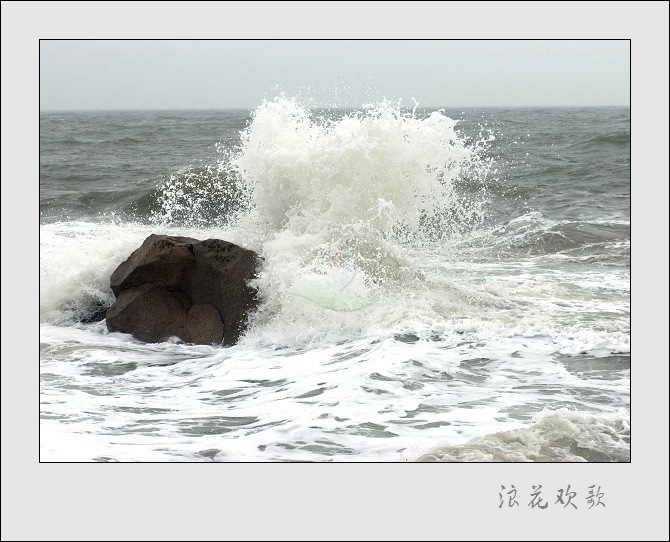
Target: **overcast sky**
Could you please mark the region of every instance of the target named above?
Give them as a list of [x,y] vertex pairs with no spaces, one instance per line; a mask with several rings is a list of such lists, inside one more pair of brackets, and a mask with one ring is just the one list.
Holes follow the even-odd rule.
[[574,106],[630,105],[630,57],[628,40],[535,41],[531,40],[490,41],[446,40],[370,40],[366,41],[324,40],[112,41],[41,40],[40,45],[40,110],[104,109],[151,109],[254,108],[264,99],[279,95],[297,96],[310,106],[356,106],[386,98],[410,106],[414,97],[423,106]]

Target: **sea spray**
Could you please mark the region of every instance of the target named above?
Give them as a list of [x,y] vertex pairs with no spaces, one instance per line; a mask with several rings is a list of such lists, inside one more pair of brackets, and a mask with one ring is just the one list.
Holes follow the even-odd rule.
[[[248,111],[137,112],[40,114],[40,460],[45,461],[402,461],[428,455],[442,461],[629,461],[630,439],[630,159],[626,146],[598,134],[629,133],[630,111],[622,108],[451,110],[447,116],[460,119],[454,128],[473,159],[463,161],[445,196],[442,216],[436,201],[414,198],[418,213],[380,189],[357,211],[359,185],[336,189],[351,195],[341,209],[301,204],[302,190],[295,191],[297,206],[286,208],[273,224],[258,211],[265,190],[232,166],[249,151],[239,133],[254,132],[262,107],[251,118]],[[168,342],[147,345],[121,333],[108,333],[104,322],[78,322],[87,305],[107,300],[110,272],[151,233],[221,238],[258,250],[267,258],[260,279],[265,301],[243,341],[229,348]],[[355,312],[332,310],[290,293],[294,287],[311,281],[370,302]],[[341,122],[379,124],[375,106],[358,111],[309,111],[298,114],[326,134]],[[428,126],[429,112],[400,111],[390,126]],[[69,139],[98,140],[98,134],[110,134],[104,157],[96,143],[80,143],[75,154]],[[486,123],[497,128],[490,148],[477,133]],[[230,216],[223,199],[239,194],[238,215]],[[502,173],[486,175],[489,154]],[[135,215],[124,214],[128,202],[137,202]],[[524,173],[507,166],[528,160]],[[228,155],[215,152],[216,139],[222,141]],[[524,139],[524,149],[507,143]]]
[[[466,137],[443,111],[420,113],[384,102],[357,110],[322,111],[308,110],[294,99],[280,97],[256,107],[235,141],[219,147],[218,159],[206,166],[185,166],[160,185],[154,203],[159,207],[148,222],[83,224],[76,236],[68,225],[44,227],[41,242],[40,321],[61,324],[85,319],[112,301],[108,285],[110,272],[152,232],[207,238],[222,238],[252,249],[265,258],[257,283],[262,301],[245,340],[277,346],[326,344],[378,333],[427,333],[440,328],[445,335],[463,333],[486,337],[542,335],[555,338],[565,352],[629,352],[629,323],[623,318],[601,325],[598,314],[629,307],[626,274],[613,269],[607,281],[613,285],[600,300],[603,273],[585,275],[581,270],[554,272],[545,243],[530,244],[549,230],[571,226],[546,219],[539,211],[522,214],[505,224],[483,225],[489,209],[487,185],[497,181],[489,175],[493,163],[488,151],[493,135],[482,128],[474,139]],[[305,289],[332,288],[332,277],[351,265],[356,271],[344,292],[362,309],[352,314],[325,308],[292,294]],[[535,245],[546,248],[535,257]]]
[[439,235],[447,235],[475,226],[484,211],[484,201],[464,200],[455,190],[455,183],[463,178],[464,172],[483,177],[491,164],[483,158],[483,142],[470,143],[455,131],[456,122],[438,110],[422,119],[385,102],[336,118],[316,117],[294,100],[279,98],[262,104],[254,111],[249,126],[241,133],[241,147],[230,163],[249,191],[253,214],[261,234],[268,235],[287,230],[297,234],[317,233],[327,237],[333,234],[360,234],[362,230],[371,230],[381,237],[407,240],[435,233],[436,225],[440,227]]
[[[295,303],[285,294],[299,283],[312,283],[345,262],[352,262],[360,272],[350,288],[362,294],[380,298],[399,297],[400,290],[419,290],[420,273],[413,252],[427,245],[446,242],[452,237],[477,228],[485,215],[485,189],[463,195],[456,186],[472,178],[481,187],[491,164],[485,153],[486,140],[469,141],[455,130],[456,122],[438,110],[420,119],[414,110],[404,111],[388,102],[366,106],[361,110],[328,116],[311,112],[294,99],[280,98],[262,103],[253,113],[249,125],[242,133],[238,151],[226,159],[247,196],[248,211],[237,223],[237,228],[250,234],[249,243],[265,257],[265,265],[257,284],[265,304],[259,314],[272,318],[287,318],[286,307]],[[334,337],[316,330],[327,340]],[[345,324],[345,334],[355,331]]]

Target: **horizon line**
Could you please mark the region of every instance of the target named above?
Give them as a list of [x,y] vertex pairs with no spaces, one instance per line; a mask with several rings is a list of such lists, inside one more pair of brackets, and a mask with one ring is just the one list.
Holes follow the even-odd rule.
[[[239,111],[243,110],[252,111],[259,106],[247,107],[235,106],[237,107],[180,107],[146,108],[141,107],[131,108],[83,108],[79,109],[65,108],[59,108],[39,109],[39,113],[72,112],[107,112],[116,111],[121,112],[150,111]],[[431,105],[425,106],[419,105],[416,109],[450,109],[473,108],[489,109],[504,108],[510,109],[517,108],[537,109],[542,108],[591,108],[624,107],[630,108],[630,104],[601,104],[599,105],[445,105],[437,106]],[[352,106],[348,105],[344,106],[332,106],[325,105],[309,107],[306,109],[365,109],[365,106]],[[400,109],[412,110],[414,107],[400,107]]]

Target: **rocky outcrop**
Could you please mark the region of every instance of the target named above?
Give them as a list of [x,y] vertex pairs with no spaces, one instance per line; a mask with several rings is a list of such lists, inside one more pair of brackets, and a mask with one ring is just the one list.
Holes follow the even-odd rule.
[[112,274],[110,284],[117,300],[106,312],[108,330],[133,334],[136,338],[149,342],[159,342],[175,336],[187,343],[234,345],[245,330],[248,314],[257,307],[257,291],[248,285],[248,281],[255,277],[260,258],[254,252],[225,241],[214,239],[202,241],[192,238],[151,234]]

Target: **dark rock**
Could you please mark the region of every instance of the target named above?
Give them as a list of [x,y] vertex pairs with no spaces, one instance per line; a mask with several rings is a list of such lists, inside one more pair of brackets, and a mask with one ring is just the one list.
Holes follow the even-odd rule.
[[257,306],[256,290],[248,286],[248,281],[255,277],[259,258],[254,252],[215,238],[202,241],[187,237],[164,236],[152,234],[113,272],[110,283],[117,300],[106,312],[108,330],[130,333],[137,338],[149,342],[158,342],[176,336],[188,343],[234,345],[245,330],[249,312]]
[[121,291],[116,301],[108,310],[106,315],[108,330],[113,331],[118,331],[131,334],[138,339],[148,342],[160,342],[174,336],[183,338],[183,330],[186,326],[188,313],[192,303],[184,292],[166,290],[159,281],[129,288]]
[[111,289],[117,298],[121,290],[151,282],[163,282],[165,287],[184,291],[188,288],[190,275],[195,267],[195,259],[192,248],[193,244],[200,242],[192,238],[184,237],[166,236],[151,234],[136,251],[113,272],[110,281]]
[[184,341],[197,344],[221,344],[224,340],[224,325],[219,312],[214,306],[208,303],[194,305],[190,308],[187,315],[186,327]]
[[228,242],[212,239],[193,244],[193,251],[197,265],[192,275],[188,294],[194,304],[210,303],[218,310],[225,325],[225,344],[234,344],[244,330],[248,311],[257,305],[256,291],[247,285],[247,281],[254,276],[258,258],[255,253]]

